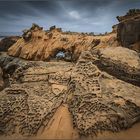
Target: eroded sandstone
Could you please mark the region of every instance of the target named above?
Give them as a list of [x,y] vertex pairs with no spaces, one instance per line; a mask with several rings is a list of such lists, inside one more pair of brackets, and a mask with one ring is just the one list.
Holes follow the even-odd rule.
[[[139,98],[139,94],[140,88],[130,85],[124,82],[120,83],[114,78],[109,75],[104,74],[102,71],[101,72],[95,64],[94,66],[94,61],[97,61],[96,60],[90,51],[87,51],[82,53],[73,71],[72,72],[72,79],[69,85],[69,91],[71,91],[69,94],[69,107],[71,114],[72,112],[74,126],[79,130],[80,135],[89,136],[94,136],[101,132],[108,131],[117,132],[123,129],[126,129],[130,127],[136,122],[140,119],[139,117],[140,115],[140,111],[139,102],[138,104],[134,101],[136,97]],[[132,95],[130,94],[134,94],[133,97],[135,96],[134,100],[130,100],[130,98],[126,97],[124,93],[122,94],[121,95],[120,90],[127,90],[127,94]],[[114,86],[108,85],[108,82],[104,82],[106,78],[109,79]],[[129,88],[130,86],[132,91],[128,91],[127,88],[127,84]]]
[[[64,100],[67,89],[67,85],[70,78],[71,64],[65,65],[61,68],[55,69],[56,65],[52,63],[50,63],[50,67],[48,63],[47,65],[43,67],[41,66],[28,68],[22,75],[16,79],[15,74],[16,76],[17,70],[13,75],[13,81],[11,81],[10,86],[4,89],[0,94],[1,98],[0,97],[1,113],[0,111],[1,116],[0,127],[1,135],[8,135],[17,134],[25,136],[28,136],[37,135],[38,132],[40,128],[44,127],[45,128],[56,110],[61,104]],[[53,68],[52,64],[53,65],[55,66],[53,70]]]
[[[140,60],[139,53],[120,46],[116,36],[118,27],[120,24],[114,27],[113,32],[103,35],[93,35],[68,32],[63,32],[61,28],[51,27],[49,31],[43,31],[43,28],[33,23],[33,26],[29,29],[24,31],[22,37],[12,46],[8,50],[8,55],[5,53],[1,53],[0,58],[0,81],[4,80],[5,87],[0,90],[0,135],[5,137],[20,136],[22,138],[26,137],[40,138],[52,135],[55,138],[93,138],[97,137],[103,132],[111,132],[116,133],[128,129],[140,120]],[[65,59],[56,61],[55,56],[60,51],[66,53],[70,52],[71,54],[72,61],[68,62]],[[133,15],[132,13],[124,18],[122,17],[119,21],[127,23]],[[70,132],[66,132],[64,131],[70,127]],[[131,25],[135,28],[135,23]],[[67,122],[69,124],[62,124]],[[66,118],[67,115],[68,121]]]
[[69,52],[69,54],[71,57],[71,61],[77,61],[82,51],[87,50],[90,48],[93,48],[99,45],[101,45],[98,47],[107,47],[113,45],[111,44],[116,44],[115,46],[117,46],[116,38],[116,33],[112,33],[106,36],[102,36],[86,35],[78,33],[69,33],[63,32],[58,28],[54,27],[49,29],[51,30],[47,31],[44,31],[42,28],[35,24],[33,24],[31,28],[27,30],[24,31],[21,39],[18,40],[14,45],[9,48],[8,53],[8,54],[12,56],[19,57],[30,60],[42,60],[46,61],[50,60],[55,59],[57,53],[60,51],[67,53]]

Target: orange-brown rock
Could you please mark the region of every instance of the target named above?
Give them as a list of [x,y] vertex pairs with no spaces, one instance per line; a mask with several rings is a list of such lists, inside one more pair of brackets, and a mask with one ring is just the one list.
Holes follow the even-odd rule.
[[9,48],[8,53],[9,55],[14,56],[18,56],[25,59],[34,60],[49,60],[55,57],[56,54],[60,51],[66,52],[69,51],[72,53],[72,58],[73,60],[77,60],[77,59],[81,53],[83,51],[100,44],[100,46],[105,47],[106,47],[112,44],[107,43],[110,42],[110,43],[116,39],[116,34],[113,34],[105,36],[94,36],[86,35],[78,33],[73,34],[75,33],[68,34],[64,32],[61,31],[61,28],[51,27],[49,31],[43,31],[39,26],[35,26],[33,23],[33,26],[28,30],[24,31],[23,36],[22,38],[17,41],[14,45]]
[[[25,30],[21,39],[9,49],[8,53],[13,56],[10,56],[2,52],[0,56],[0,66],[3,70],[3,72],[9,76],[6,80],[10,83],[0,92],[0,138],[18,138],[64,139],[96,139],[105,138],[104,135],[107,134],[107,139],[116,137],[118,139],[118,135],[120,135],[120,139],[131,137],[139,137],[140,134],[138,133],[139,127],[134,127],[137,129],[131,129],[131,127],[136,126],[134,124],[140,121],[140,60],[139,53],[130,49],[119,46],[117,41],[115,27],[113,32],[102,35],[93,35],[85,33],[62,32],[61,28],[51,27],[49,31],[43,31],[42,27],[35,24],[28,30]],[[24,59],[41,60],[50,60],[55,58],[60,50],[65,53],[71,52],[75,59],[78,58],[77,62],[73,63],[64,61],[54,61],[48,62],[40,61],[30,61]],[[137,130],[135,134],[130,132]],[[125,135],[121,137],[121,132]],[[137,46],[132,44],[135,48]]]
[[[25,60],[4,55],[0,57],[1,66],[8,64],[8,59],[14,59],[10,62],[20,65],[9,78],[10,82],[10,85],[0,92],[0,125],[0,131],[1,129],[0,139],[2,135],[5,139],[9,137],[12,138],[28,138],[34,137],[47,139],[74,139],[78,138],[79,139],[85,136],[85,140],[89,137],[94,139],[96,135],[98,136],[102,132],[118,132],[127,129],[140,120],[140,87],[119,79],[99,69],[95,62],[97,58],[96,57],[92,50],[82,52],[76,64],[64,61],[56,62],[30,61]],[[124,48],[116,48],[118,49],[110,48],[102,49],[101,54],[102,58],[99,57],[100,61],[104,58],[108,58],[105,65],[110,66],[109,61],[113,63],[117,57],[119,51],[116,50],[120,49],[122,53],[126,51],[125,55],[120,55],[116,63],[111,67],[118,65],[119,60],[121,64],[130,63],[127,68],[132,67],[139,68],[138,62],[140,62],[140,57],[134,57],[134,60],[131,59],[137,52]],[[125,69],[125,67],[120,66],[120,70]],[[114,49],[114,57],[112,54],[113,49]],[[120,72],[120,77],[123,76]]]

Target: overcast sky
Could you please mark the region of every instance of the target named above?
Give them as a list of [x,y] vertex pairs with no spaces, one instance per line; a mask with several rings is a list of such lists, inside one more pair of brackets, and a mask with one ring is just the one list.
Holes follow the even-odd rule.
[[0,32],[19,32],[26,28],[30,27],[32,23],[36,23],[42,26],[46,29],[53,25],[60,27],[64,30],[76,31],[81,32],[100,32],[102,33],[107,31],[107,32],[111,31],[112,27],[112,25],[116,24],[117,22],[116,16],[120,15],[124,15],[130,8],[140,8],[140,0],[57,0],[35,1],[16,1],[10,0],[12,1],[0,1]]

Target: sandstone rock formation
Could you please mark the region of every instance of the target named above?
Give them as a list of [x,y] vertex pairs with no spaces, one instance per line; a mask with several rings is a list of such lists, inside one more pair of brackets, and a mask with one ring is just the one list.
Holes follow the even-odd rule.
[[[135,86],[125,81],[120,80],[113,76],[107,73],[107,69],[102,70],[98,68],[97,61],[101,61],[101,64],[106,66],[110,64],[114,66],[120,65],[120,69],[125,71],[126,67],[122,65],[127,64],[128,73],[132,66],[135,71],[140,68],[139,62],[140,58],[135,56],[133,60],[130,58],[137,54],[137,53],[131,50],[123,48],[111,48],[112,47],[104,49],[97,49],[98,51],[94,49],[82,52],[82,53],[76,65],[68,62],[54,62],[26,61],[19,58],[12,57],[5,54],[1,56],[1,67],[3,68],[9,64],[9,59],[11,58],[13,63],[18,59],[17,64],[18,65],[12,73],[10,73],[11,79],[9,86],[1,91],[0,98],[1,111],[0,126],[1,135],[12,135],[33,136],[39,136],[46,131],[46,127],[50,125],[50,121],[59,107],[63,104],[66,104],[72,116],[72,122],[71,127],[74,127],[80,138],[84,136],[89,137],[94,137],[103,132],[109,131],[112,132],[117,132],[129,128],[140,119],[140,101],[139,103],[140,95],[140,86]],[[118,56],[118,63],[115,59],[117,55],[117,50],[119,49],[127,55]],[[111,52],[115,49],[116,56],[112,57]],[[123,76],[121,72],[117,75]],[[99,53],[101,56],[96,57]],[[22,69],[21,66],[25,66]]]
[[21,37],[16,36],[12,36],[10,37],[6,37],[0,41],[0,51],[4,51],[4,52],[8,50],[15,42],[16,44],[16,41]]
[[25,30],[23,34],[23,37],[16,42],[13,46],[9,48],[8,53],[9,55],[19,57],[26,59],[33,60],[46,60],[44,61],[50,60],[55,58],[56,54],[60,51],[66,52],[69,51],[72,53],[72,61],[73,61],[77,60],[80,55],[82,51],[86,50],[89,48],[94,47],[98,45],[106,47],[110,45],[116,41],[116,34],[114,33],[110,34],[112,35],[104,36],[96,36],[96,37],[88,35],[78,34],[80,33],[74,34],[68,34],[64,32],[61,31],[61,29],[55,27],[51,27],[49,31],[43,31],[42,28],[35,24],[33,24],[33,25],[29,30]]
[[132,49],[136,50],[136,51],[140,52],[140,25],[139,27],[140,21],[140,10],[138,9],[131,9],[133,10],[129,10],[129,11],[125,16],[117,17],[120,23],[118,24],[117,35],[118,40],[122,46]]
[[65,95],[66,90],[67,92],[67,85],[70,78],[70,73],[72,64],[67,63],[69,64],[66,65],[62,63],[63,66],[61,68],[59,63],[55,64],[56,63],[52,63],[42,66],[33,66],[29,68],[22,71],[23,74],[19,75],[20,69],[18,68],[12,76],[12,81],[10,82],[10,86],[6,88],[2,91],[1,92],[0,96],[1,96],[0,100],[1,110],[0,115],[1,113],[0,120],[0,129],[1,135],[8,135],[17,134],[25,136],[29,136],[36,135],[39,130],[42,131],[46,126],[56,110],[61,104],[63,102]]
[[[4,80],[5,87],[1,89],[0,94],[0,137],[9,138],[24,138],[30,137],[37,138],[66,139],[89,138],[94,139],[102,133],[108,132],[115,133],[131,128],[136,123],[140,121],[140,58],[139,53],[130,49],[119,46],[116,35],[116,29],[112,32],[105,35],[101,35],[95,36],[86,34],[62,32],[61,28],[51,27],[49,31],[43,31],[43,28],[35,24],[28,30],[25,30],[22,37],[13,45],[9,48],[8,53],[1,53],[0,58],[0,81]],[[55,61],[55,56],[60,51],[66,53],[70,52],[72,55],[72,61],[76,60],[75,63],[64,61]],[[128,23],[124,19],[120,19],[121,23]],[[127,18],[130,19],[131,13]]]
[[127,15],[121,16],[117,16],[118,21],[120,22],[128,20],[131,18],[134,18],[139,17],[140,11],[140,9],[131,9],[125,14]]
[[[69,89],[71,93],[69,96],[69,100],[70,112],[72,113],[74,126],[78,128],[80,135],[88,136],[92,136],[96,135],[101,132],[106,131],[118,132],[120,130],[129,128],[129,127],[140,119],[140,107],[138,102],[133,103],[135,99],[139,97],[140,88],[124,82],[103,73],[102,73],[94,63],[96,60],[90,51],[87,51],[82,53],[73,71],[72,72],[71,81],[69,85]],[[130,100],[131,99],[130,94],[135,98],[134,100]],[[132,89],[129,91],[124,88],[128,87]],[[125,95],[127,91],[128,96],[125,96]],[[127,90],[126,92],[123,92],[123,90]],[[111,82],[106,82],[107,80]]]
[[130,50],[126,48],[120,47],[112,47],[110,48],[100,49],[93,51],[92,52],[95,57],[96,57],[96,61],[93,63],[95,64],[102,70],[106,71],[111,74],[117,77],[118,78],[136,85],[140,86],[140,57],[138,53],[134,51]]

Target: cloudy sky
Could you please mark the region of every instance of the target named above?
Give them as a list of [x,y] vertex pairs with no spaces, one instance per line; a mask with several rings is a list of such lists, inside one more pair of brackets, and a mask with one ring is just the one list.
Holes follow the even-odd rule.
[[117,23],[116,16],[120,15],[124,15],[130,8],[140,8],[140,0],[56,0],[34,1],[14,1],[16,0],[2,1],[0,0],[0,32],[19,32],[26,28],[30,27],[32,23],[36,23],[42,26],[46,29],[53,25],[60,27],[64,30],[68,30],[82,32],[94,32],[98,33],[100,32],[102,33],[107,31],[107,32],[111,31],[113,25]]

